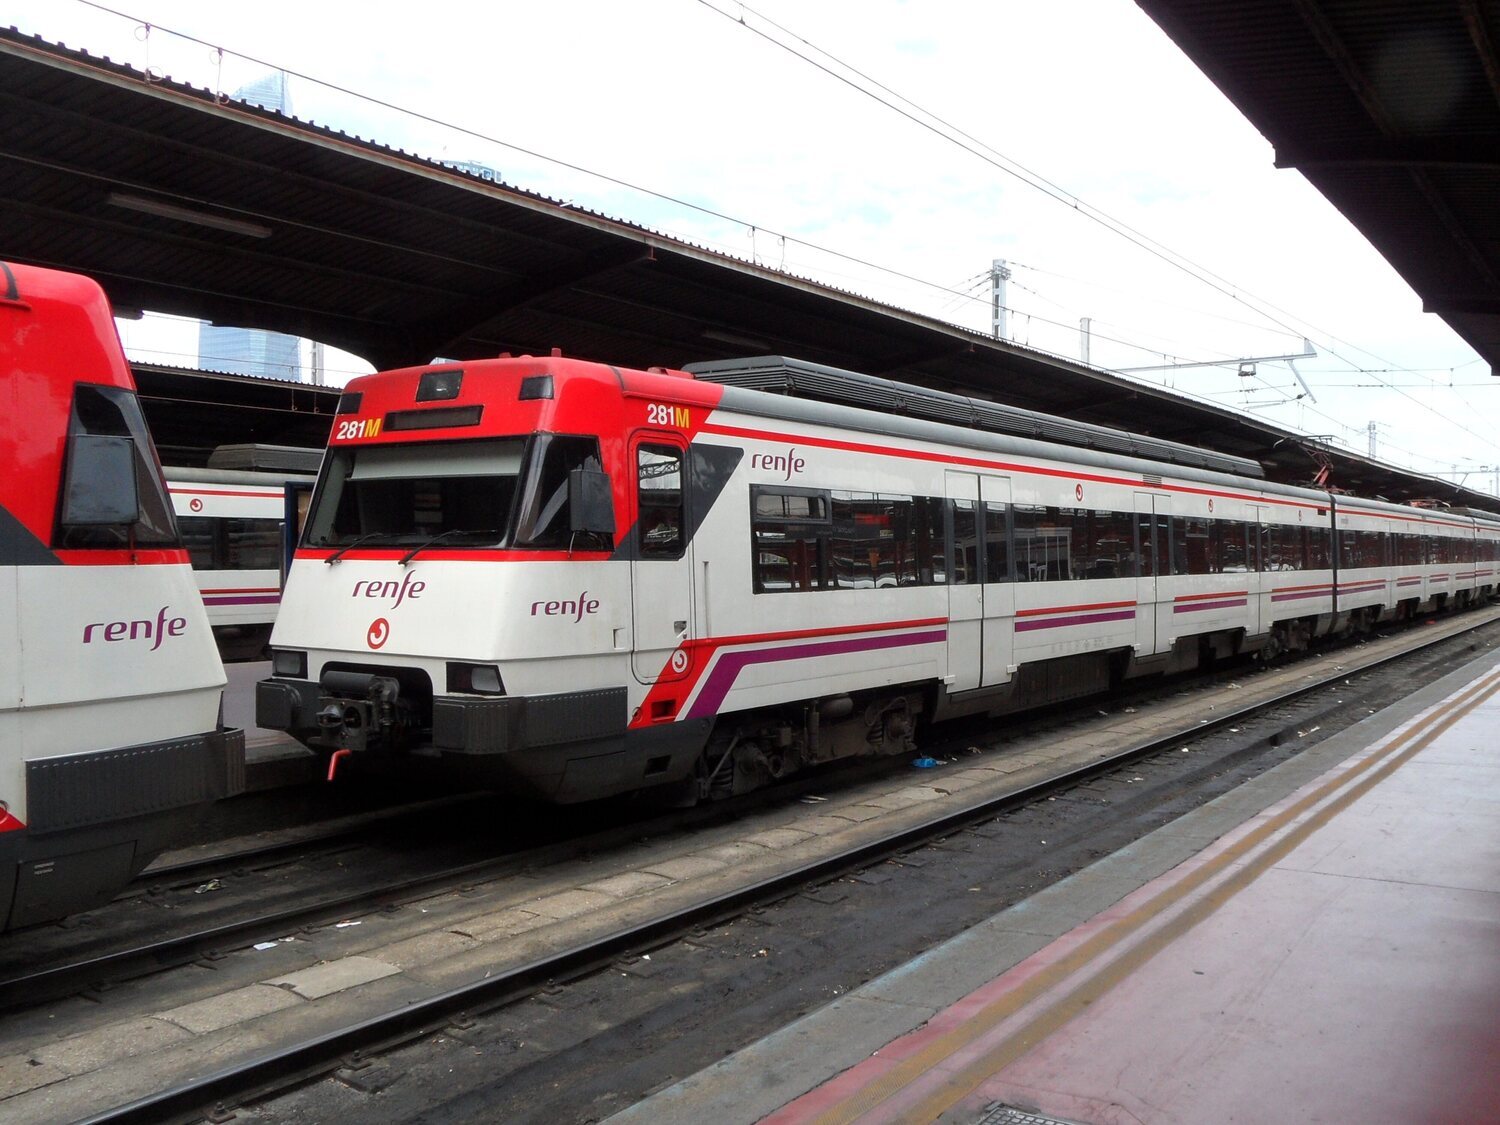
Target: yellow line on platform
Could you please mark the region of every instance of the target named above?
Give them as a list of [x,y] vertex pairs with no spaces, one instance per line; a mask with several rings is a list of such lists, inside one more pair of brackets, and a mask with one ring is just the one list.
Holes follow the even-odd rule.
[[[1098,960],[1230,867],[1244,861],[1244,866],[1164,925],[1091,976],[1054,998],[1045,1008],[979,1058],[947,1078],[936,1091],[902,1117],[913,1122],[933,1121],[989,1078],[1059,1029],[1177,938],[1207,918],[1337,815],[1423,750],[1465,716],[1500,690],[1500,669],[1496,670],[1434,709],[1386,747],[1347,769],[1340,769],[1292,805],[1182,877],[1163,887],[1158,893],[980,1011],[814,1119],[817,1125],[844,1125],[873,1110],[997,1026]],[[1282,831],[1286,834],[1248,862],[1247,855]],[[1299,824],[1298,820],[1346,785],[1345,791]]]

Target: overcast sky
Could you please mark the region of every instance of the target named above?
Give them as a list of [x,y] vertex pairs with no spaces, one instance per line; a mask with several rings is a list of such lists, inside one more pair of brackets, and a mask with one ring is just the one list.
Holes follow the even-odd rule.
[[[966,327],[989,331],[991,260],[1009,261],[1010,339],[1077,360],[1080,317],[1092,318],[1091,363],[1113,369],[1208,359],[1232,364],[1134,375],[1366,452],[1368,422],[1378,423],[1378,456],[1494,491],[1500,463],[1500,402],[1487,368],[1297,172],[1274,170],[1272,148],[1130,0],[758,0],[747,8],[722,0],[551,0],[547,3],[367,0],[357,6],[266,0],[224,5],[192,0],[118,0],[114,14],[79,0],[30,0],[11,18],[23,30],[228,93],[277,66],[290,70],[293,114],[434,158],[485,163],[509,183]],[[191,349],[192,334],[151,323],[127,328],[128,346]],[[1238,374],[1238,359],[1301,353],[1305,336],[1319,355],[1296,363],[1310,399],[1285,363],[1259,361],[1251,378]],[[225,51],[173,38],[180,31]],[[697,357],[663,355],[669,366]]]

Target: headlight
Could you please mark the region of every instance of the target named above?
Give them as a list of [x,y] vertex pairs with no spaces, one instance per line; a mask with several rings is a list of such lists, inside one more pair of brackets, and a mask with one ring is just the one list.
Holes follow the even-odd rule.
[[307,652],[277,649],[272,651],[272,669],[273,675],[305,679],[307,674]]
[[497,666],[480,664],[447,663],[447,691],[451,693],[493,695],[504,695],[504,688]]

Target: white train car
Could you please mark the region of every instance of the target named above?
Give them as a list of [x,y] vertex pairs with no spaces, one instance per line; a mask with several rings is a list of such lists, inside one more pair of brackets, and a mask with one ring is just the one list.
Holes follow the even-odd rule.
[[1338,589],[1340,608],[1354,631],[1365,631],[1378,622],[1406,618],[1446,607],[1463,608],[1493,596],[1496,587],[1497,527],[1494,515],[1433,508],[1418,508],[1338,495],[1335,499],[1339,570]]
[[[1397,515],[1424,529],[1424,553],[1478,554],[1475,518],[1366,503],[1265,480],[1254,462],[775,357],[650,373],[558,358],[521,358],[412,369],[355,379],[346,389],[272,642],[275,675],[257,686],[257,722],[358,762],[393,756],[445,764],[483,782],[562,802],[675,783],[712,796],[833,757],[910,751],[918,719],[1003,712],[1091,693],[1126,677],[1195,667],[1218,656],[1303,647],[1314,637],[1451,597],[1489,593],[1471,562],[1457,586],[1426,562],[1419,591],[1402,587],[1394,565],[1359,554],[1362,531],[1391,540]],[[1340,563],[1340,533],[1357,553]]]
[[258,659],[266,645],[280,605],[282,585],[313,484],[321,451],[262,446],[235,446],[214,451],[207,468],[171,466],[165,470],[174,512],[222,657],[226,660]]
[[143,418],[107,300],[97,284],[77,275],[0,262],[0,368],[8,424],[0,432],[0,733],[0,929],[39,923],[104,902],[186,829],[204,806],[243,787],[244,733],[221,728],[217,720],[225,677],[172,515],[157,456]]

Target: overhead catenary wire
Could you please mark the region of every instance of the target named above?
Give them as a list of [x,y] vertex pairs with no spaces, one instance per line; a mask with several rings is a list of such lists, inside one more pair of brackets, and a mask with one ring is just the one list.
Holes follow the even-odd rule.
[[236,57],[394,112],[580,174],[750,231],[754,231],[930,289],[952,292],[941,284],[793,235],[784,233],[696,202],[648,187],[513,143],[484,132],[401,106],[372,95],[314,77],[255,56],[240,54],[194,36],[148,21],[142,17],[109,6],[96,0],[76,0],[80,5],[220,52],[232,53]]
[[[1008,157],[914,101],[884,85],[832,53],[743,3],[738,3],[739,18],[721,8],[711,0],[695,1],[715,12],[905,118],[1045,194],[1143,249],[1148,253],[1239,302],[1285,330],[1307,336],[1333,336],[1319,330],[1301,331],[1281,318],[1301,319],[1263,298],[1250,294],[1217,274],[1102,211]],[[812,50],[875,89],[866,87],[749,23],[744,17],[745,12]],[[1386,387],[1499,452],[1499,444],[1397,386],[1385,382]],[[1324,343],[1323,350],[1352,363],[1336,349]],[[881,94],[898,100],[904,105],[896,105]]]
[[[736,22],[778,46],[953,143],[1054,197],[1076,212],[1130,240],[1157,257],[1223,293],[1292,334],[1308,334],[1281,321],[1266,309],[1292,316],[1271,303],[1240,289],[1211,271],[1092,206],[1043,177],[948,124],[940,118],[851,67],[846,69],[911,106],[916,113],[904,110],[746,23],[742,15]],[[770,230],[717,209],[529,149],[476,130],[431,115],[405,109],[393,103],[248,56],[235,53],[237,57],[265,66],[412,118],[474,138],[561,168],[750,230],[758,230],[780,240],[782,246],[791,243],[921,287],[949,294],[951,300],[978,300],[968,293],[955,294],[950,287],[805,239]],[[223,49],[198,38],[152,24],[95,0],[78,0],[83,5],[149,29],[153,28],[218,52],[222,61]],[[1401,387],[1382,380],[1381,385],[1401,394],[1426,410],[1487,445],[1493,442],[1432,406],[1406,394]],[[987,156],[945,132],[937,125],[919,120],[917,113],[926,115],[993,155]],[[1141,347],[1139,342],[1096,333],[1096,337],[1154,355],[1158,349]],[[741,10],[787,34],[793,34],[754,10],[743,6]],[[799,40],[841,66],[847,66],[837,57],[803,40]],[[726,18],[735,18],[707,0],[697,2]],[[1073,327],[1022,312],[1028,321]],[[1337,351],[1324,345],[1324,350],[1336,355]]]
[[[952,288],[806,239],[776,231],[743,218],[571,162],[556,158],[469,127],[455,124],[432,115],[410,110],[383,99],[334,83],[327,82],[258,57],[236,53],[197,37],[146,21],[141,17],[110,6],[97,0],[76,0],[84,6],[132,22],[151,31],[161,32],[207,48],[218,53],[231,53],[244,60],[367,102],[378,107],[506,149],[694,212],[793,244],[961,299],[989,304],[970,292],[955,293]],[[1125,338],[1109,337],[1096,333],[1096,338],[1151,354],[1157,350]],[[1062,322],[1036,317],[1043,323],[1066,327]],[[977,276],[988,279],[989,270]],[[752,249],[752,259],[759,258]],[[1022,311],[1021,316],[1035,316]]]
[[[930,289],[980,302],[969,293],[956,293],[949,287],[807,239],[777,231],[738,216],[571,162],[510,142],[478,130],[397,105],[384,99],[284,67],[259,57],[233,52],[198,37],[147,21],[142,17],[94,0],[76,0],[82,5],[146,28],[148,33],[154,30],[208,48],[221,56],[226,53],[253,63],[371,104],[508,150],[619,187],[740,227],[748,231],[757,232]],[[1096,337],[1153,354],[1155,349],[1140,347],[1132,340]],[[712,10],[725,14],[711,4],[705,4]],[[988,278],[988,270],[979,276]],[[1043,321],[1059,325],[1063,322]],[[752,250],[752,259],[759,256]]]

